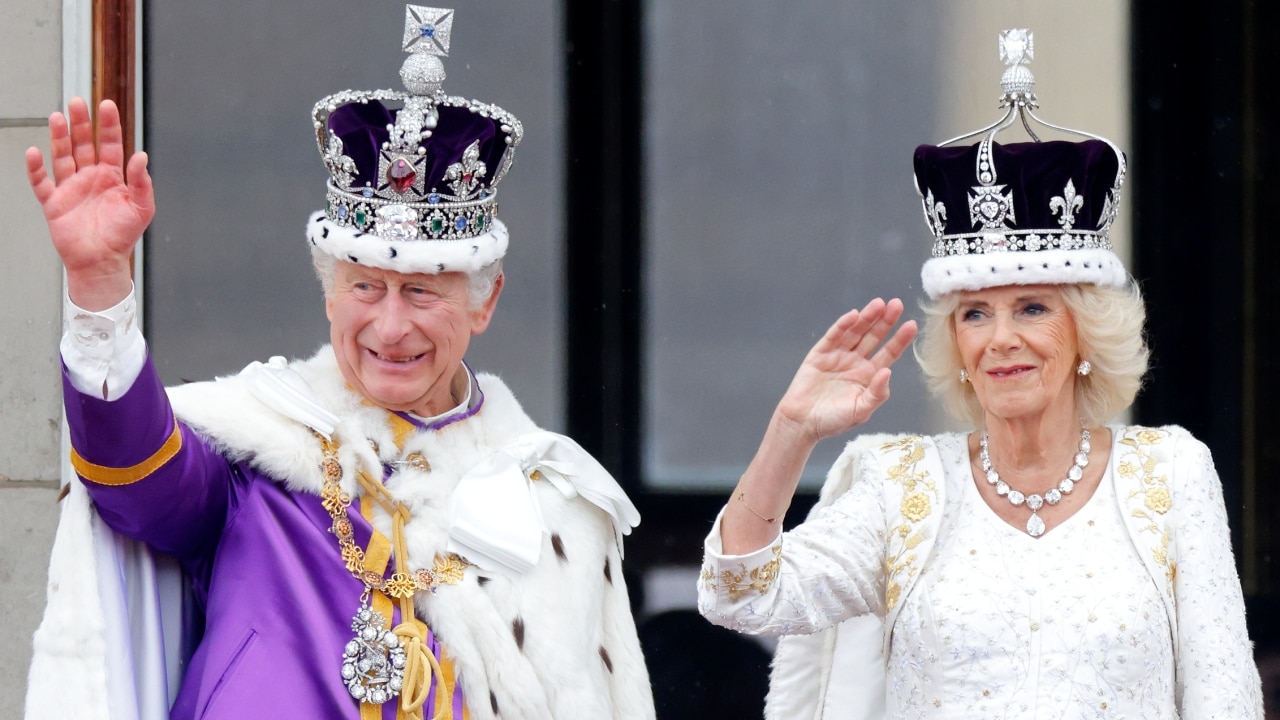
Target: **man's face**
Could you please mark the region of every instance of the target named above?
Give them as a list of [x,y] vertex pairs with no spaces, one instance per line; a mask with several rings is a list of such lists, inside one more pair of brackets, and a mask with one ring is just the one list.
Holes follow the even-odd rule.
[[463,273],[425,274],[405,274],[339,261],[334,274],[334,290],[326,300],[326,312],[331,325],[331,340],[342,374],[349,385],[371,402],[388,409],[430,416],[446,412],[457,404],[450,391],[471,337],[483,333],[491,319],[503,281],[500,275],[489,299],[479,308],[468,307],[468,279]]

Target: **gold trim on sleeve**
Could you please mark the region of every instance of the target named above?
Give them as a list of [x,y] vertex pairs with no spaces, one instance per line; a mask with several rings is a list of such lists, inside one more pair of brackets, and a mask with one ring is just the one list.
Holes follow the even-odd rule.
[[173,431],[162,446],[153,454],[141,462],[130,467],[118,468],[99,465],[87,461],[72,447],[70,454],[70,461],[73,468],[82,479],[101,485],[118,486],[131,484],[146,478],[170,461],[182,449],[182,436],[176,418]]

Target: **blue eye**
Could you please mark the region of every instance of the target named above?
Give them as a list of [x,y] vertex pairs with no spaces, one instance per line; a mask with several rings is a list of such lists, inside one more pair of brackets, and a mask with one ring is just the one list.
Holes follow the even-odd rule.
[[1031,315],[1040,315],[1049,312],[1048,308],[1041,304],[1037,303],[1030,303],[1025,307],[1024,312]]
[[976,309],[968,309],[962,315],[962,320],[969,321],[980,319],[982,316],[982,312]]

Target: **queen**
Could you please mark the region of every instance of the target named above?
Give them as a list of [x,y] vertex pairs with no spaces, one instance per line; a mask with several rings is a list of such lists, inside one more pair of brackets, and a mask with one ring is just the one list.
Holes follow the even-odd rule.
[[[1252,658],[1219,480],[1207,447],[1180,427],[1148,428],[1107,422],[1132,403],[1148,364],[1140,290],[1111,248],[1108,233],[1118,211],[1127,160],[1110,141],[1082,132],[1083,140],[1038,142],[1030,60],[1031,34],[1012,30],[1003,36],[1005,117],[986,130],[916,152],[913,169],[934,245],[922,271],[926,319],[915,353],[936,397],[972,431],[937,435],[861,437],[852,441],[831,470],[819,507],[794,531],[779,528],[810,452],[819,440],[850,432],[889,399],[891,368],[916,338],[916,323],[901,322],[903,303],[878,299],[839,318],[807,355],[772,416],[762,443],[706,540],[699,609],[712,622],[747,633],[783,636],[774,666],[767,717],[1020,718],[1262,718],[1259,674]],[[1000,145],[994,137],[1019,119],[1037,141]]]

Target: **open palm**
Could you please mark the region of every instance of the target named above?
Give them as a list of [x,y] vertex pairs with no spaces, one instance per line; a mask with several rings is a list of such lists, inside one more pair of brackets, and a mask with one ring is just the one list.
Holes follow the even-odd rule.
[[779,413],[813,441],[844,433],[866,421],[889,396],[890,367],[910,344],[916,334],[916,325],[912,320],[893,330],[903,311],[902,301],[874,299],[860,311],[852,310],[837,320],[806,356],[778,407]]
[[35,147],[28,149],[26,156],[29,181],[46,217],[52,241],[68,272],[69,283],[74,287],[78,282],[113,284],[127,278],[131,252],[154,215],[154,196],[145,153],[136,153],[125,168],[120,119],[116,106],[110,101],[104,101],[99,110],[99,144],[95,147],[88,109],[83,100],[76,98],[69,103],[68,116],[54,112],[49,121],[51,142],[50,162],[52,177],[45,171],[43,154]]

